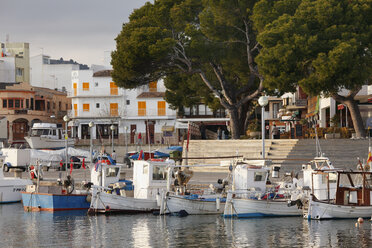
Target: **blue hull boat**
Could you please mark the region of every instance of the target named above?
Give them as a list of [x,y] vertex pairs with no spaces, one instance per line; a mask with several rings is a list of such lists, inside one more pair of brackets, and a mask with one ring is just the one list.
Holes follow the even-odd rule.
[[55,211],[78,210],[87,210],[90,206],[90,202],[87,201],[88,194],[58,194],[27,192],[22,192],[22,199],[25,212],[26,211],[49,211],[53,212]]

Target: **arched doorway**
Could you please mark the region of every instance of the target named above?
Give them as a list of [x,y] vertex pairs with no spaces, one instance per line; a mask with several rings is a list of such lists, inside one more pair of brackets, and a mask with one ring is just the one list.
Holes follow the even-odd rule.
[[30,127],[28,125],[28,120],[21,118],[13,121],[12,129],[13,135],[13,141],[24,141],[24,137],[26,136],[28,132]]

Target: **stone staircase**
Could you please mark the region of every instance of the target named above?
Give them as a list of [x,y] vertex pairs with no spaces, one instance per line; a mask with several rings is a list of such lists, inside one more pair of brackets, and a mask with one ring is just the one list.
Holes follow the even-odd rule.
[[[240,155],[250,159],[261,159],[262,144],[262,140],[191,140],[189,144],[188,160],[188,164],[220,164],[220,161],[227,160],[231,160],[231,158],[217,158],[219,157]],[[288,139],[274,140],[270,139],[265,141],[265,157],[272,160],[273,164],[281,165],[281,172],[300,171],[303,164],[313,159],[316,153],[315,139]],[[335,139],[329,140],[320,139],[320,144],[322,152],[329,157],[336,168],[355,169],[357,162],[357,156],[363,161],[367,159],[368,153],[368,140]],[[194,168],[198,171],[226,171],[226,168],[216,167],[206,167],[202,168]],[[186,157],[185,151],[182,157]],[[184,159],[183,164],[187,163]],[[208,157],[213,159],[204,159]],[[184,151],[186,150],[184,145]]]

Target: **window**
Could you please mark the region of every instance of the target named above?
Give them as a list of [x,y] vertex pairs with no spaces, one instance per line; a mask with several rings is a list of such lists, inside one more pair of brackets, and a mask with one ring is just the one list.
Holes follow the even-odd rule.
[[110,82],[110,94],[113,95],[118,95],[118,89],[117,85],[113,82]]
[[98,87],[99,83],[98,85],[98,82],[95,82],[95,87]]
[[110,103],[110,116],[118,116],[118,103]]
[[9,108],[13,108],[13,99],[9,99],[8,102],[8,104]]
[[[74,111],[75,117],[78,115],[77,104],[74,104]],[[67,108],[67,103],[66,105],[66,110]]]
[[26,109],[30,108],[29,107],[29,99],[26,99]]
[[167,176],[167,168],[163,166],[153,166],[153,175],[152,179],[155,180],[166,180]]
[[61,111],[61,101],[59,101],[59,111]]
[[138,104],[138,116],[146,116],[146,102],[144,101],[139,101]]
[[3,108],[7,108],[7,99],[3,99]]
[[158,116],[164,116],[166,115],[166,111],[165,106],[166,106],[165,101],[158,101]]
[[50,102],[48,100],[47,105],[47,111],[51,110],[50,109]]
[[255,172],[254,175],[254,181],[262,181],[266,180],[266,173],[264,172]]
[[130,100],[126,100],[126,104],[129,105],[130,105]]
[[96,108],[100,108],[100,103],[96,103]]
[[150,82],[149,85],[149,91],[152,92],[156,92],[157,90],[157,82],[156,81],[154,82]]
[[16,68],[16,76],[23,76],[23,68]]
[[89,82],[84,82],[82,83],[83,87],[83,91],[89,91]]
[[90,108],[89,104],[83,104],[83,112],[89,112],[89,106]]
[[77,83],[73,83],[74,96],[78,95],[77,94]]

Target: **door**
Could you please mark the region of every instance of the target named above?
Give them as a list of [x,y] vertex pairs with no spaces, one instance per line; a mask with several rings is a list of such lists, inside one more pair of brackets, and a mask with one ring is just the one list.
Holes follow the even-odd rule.
[[136,125],[130,125],[130,143],[133,144],[135,143]]
[[146,144],[149,144],[149,137],[150,139],[150,144],[154,144],[154,125],[155,121],[148,121],[144,122],[146,123]]
[[25,122],[13,122],[13,140],[24,140],[24,137],[27,132],[27,123]]

